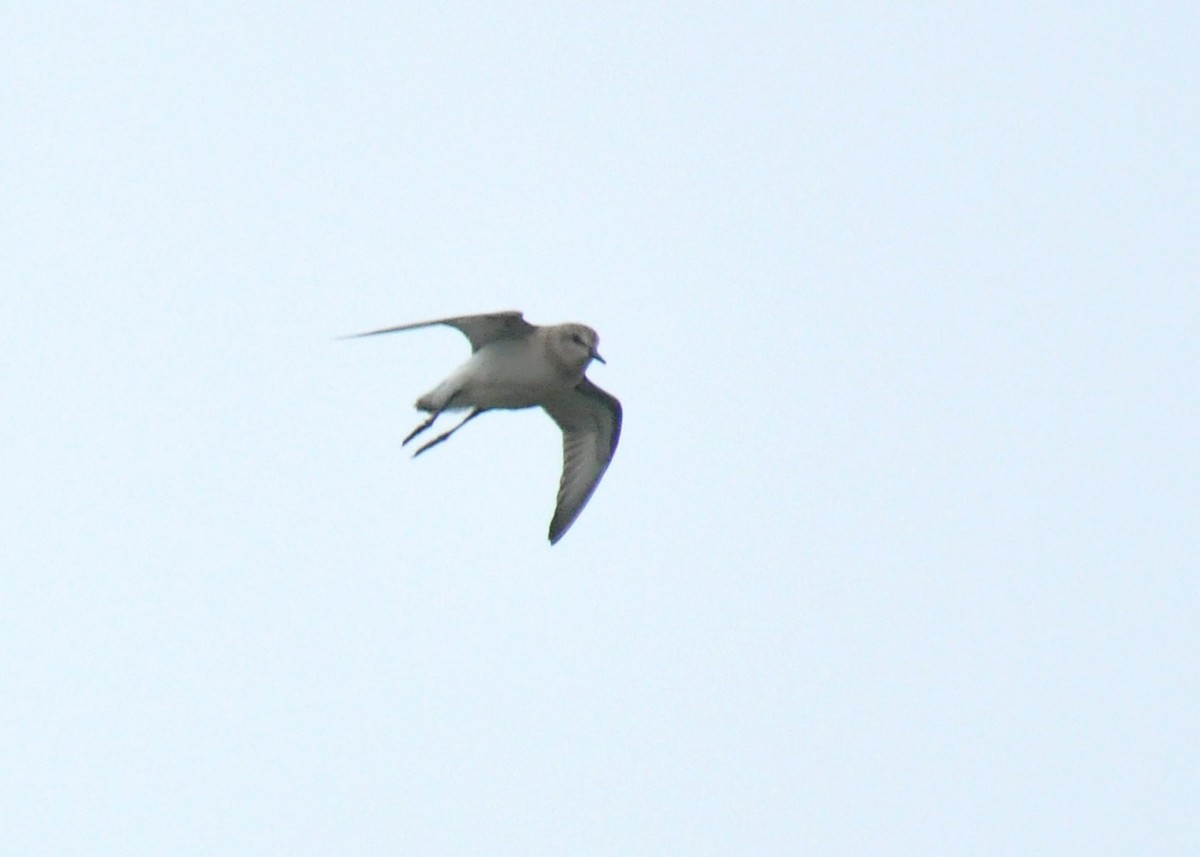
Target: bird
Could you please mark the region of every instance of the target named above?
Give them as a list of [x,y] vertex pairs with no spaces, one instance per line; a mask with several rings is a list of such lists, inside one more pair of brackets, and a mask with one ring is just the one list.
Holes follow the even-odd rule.
[[530,324],[518,310],[422,321],[349,335],[342,338],[359,338],[439,326],[453,327],[465,335],[472,348],[472,356],[436,386],[416,400],[415,408],[430,415],[401,442],[403,447],[434,425],[443,412],[470,409],[460,423],[417,448],[413,458],[444,442],[474,418],[492,409],[517,410],[541,406],[563,432],[563,468],[548,537],[551,545],[556,544],[577,519],[610,464],[618,444],[623,417],[621,403],[586,377],[586,370],[592,361],[607,363],[597,350],[599,336],[590,326],[574,323],[541,326]]

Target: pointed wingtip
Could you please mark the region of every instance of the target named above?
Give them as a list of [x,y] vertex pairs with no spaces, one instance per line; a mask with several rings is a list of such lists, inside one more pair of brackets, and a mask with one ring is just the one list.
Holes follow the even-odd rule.
[[342,335],[335,337],[335,341],[340,341],[377,335],[383,333],[395,332],[395,329],[389,329],[378,330]]

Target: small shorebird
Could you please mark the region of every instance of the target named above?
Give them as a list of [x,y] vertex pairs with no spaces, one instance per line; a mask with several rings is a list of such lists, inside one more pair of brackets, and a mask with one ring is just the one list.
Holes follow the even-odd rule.
[[589,327],[579,324],[536,326],[525,321],[521,312],[512,311],[425,321],[356,334],[352,338],[444,325],[456,328],[466,336],[472,347],[472,357],[432,390],[419,398],[415,406],[430,415],[403,440],[404,446],[430,427],[444,411],[471,409],[459,424],[418,448],[414,457],[445,441],[468,422],[488,410],[542,407],[563,431],[564,462],[555,511],[549,529],[549,542],[556,543],[577,518],[601,479],[617,447],[623,414],[618,400],[592,383],[584,374],[592,359],[605,362],[597,351],[598,335]]

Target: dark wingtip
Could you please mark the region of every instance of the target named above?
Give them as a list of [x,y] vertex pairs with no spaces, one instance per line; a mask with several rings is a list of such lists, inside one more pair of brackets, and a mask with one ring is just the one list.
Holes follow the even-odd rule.
[[389,329],[385,330],[380,330],[341,335],[336,337],[335,336],[335,341],[349,340],[350,339],[367,337],[383,333],[395,332]]

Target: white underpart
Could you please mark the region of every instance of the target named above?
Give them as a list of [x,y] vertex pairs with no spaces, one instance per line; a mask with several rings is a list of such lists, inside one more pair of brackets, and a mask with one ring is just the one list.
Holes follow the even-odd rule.
[[533,336],[523,340],[494,342],[477,351],[445,380],[418,400],[417,407],[423,410],[478,408],[518,409],[540,405],[547,397],[573,388],[582,377],[582,371],[576,376],[565,375],[548,359],[543,337]]

